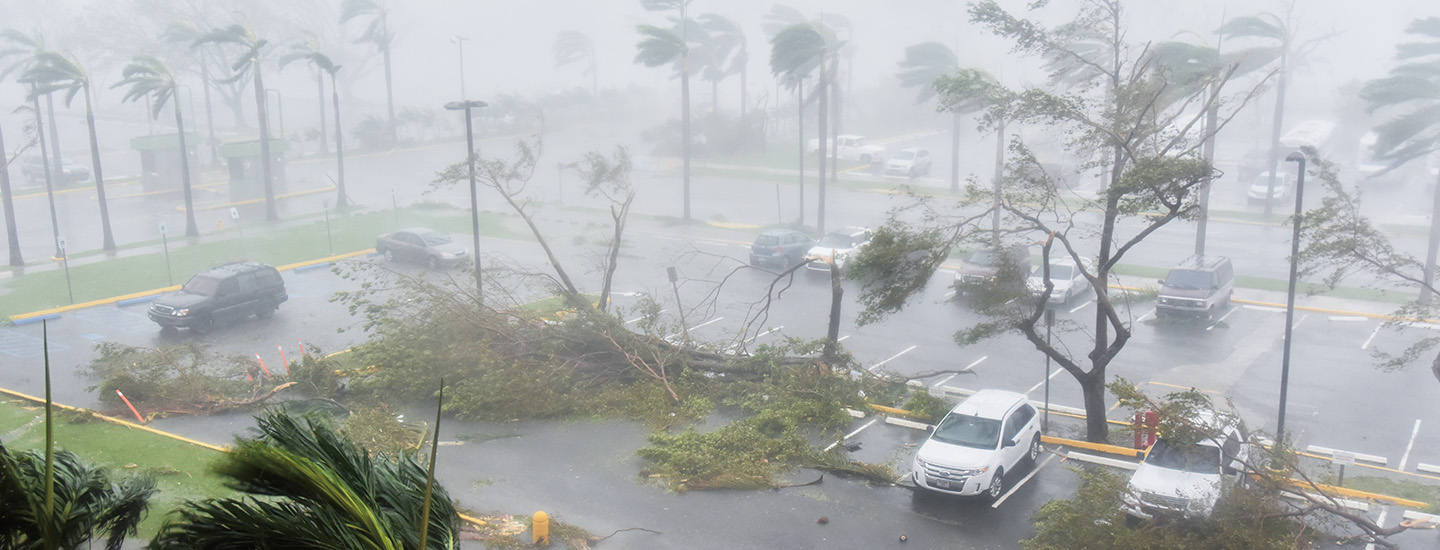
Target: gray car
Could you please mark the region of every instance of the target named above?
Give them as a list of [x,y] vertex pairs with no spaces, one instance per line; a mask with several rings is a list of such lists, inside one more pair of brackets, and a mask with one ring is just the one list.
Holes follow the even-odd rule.
[[376,244],[376,252],[382,254],[387,261],[407,261],[421,264],[434,269],[467,263],[469,254],[465,248],[453,242],[450,237],[437,231],[424,228],[408,228],[383,235],[378,238]]
[[750,264],[756,266],[765,266],[772,265],[782,269],[803,261],[806,254],[815,243],[809,236],[802,232],[790,229],[772,229],[764,232],[756,238],[752,245],[750,257]]

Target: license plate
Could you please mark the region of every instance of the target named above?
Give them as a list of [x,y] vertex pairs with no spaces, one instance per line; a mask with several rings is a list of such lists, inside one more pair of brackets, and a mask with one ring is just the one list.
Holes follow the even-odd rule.
[[945,489],[952,489],[952,482],[948,480],[939,478],[933,478],[933,476],[930,480],[930,484],[936,488]]

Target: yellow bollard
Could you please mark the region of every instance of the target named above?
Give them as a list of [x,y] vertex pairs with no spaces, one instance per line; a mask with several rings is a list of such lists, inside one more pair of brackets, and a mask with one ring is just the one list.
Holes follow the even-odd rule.
[[548,515],[542,511],[537,511],[532,518],[532,544],[538,544],[543,543],[549,545],[549,524]]

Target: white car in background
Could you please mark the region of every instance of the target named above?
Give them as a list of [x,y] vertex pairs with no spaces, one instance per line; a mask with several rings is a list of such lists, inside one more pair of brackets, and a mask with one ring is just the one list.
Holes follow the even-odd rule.
[[809,262],[806,267],[813,271],[830,271],[830,264],[826,261],[833,256],[834,263],[843,269],[848,259],[858,253],[860,249],[869,243],[873,235],[873,231],[867,228],[855,227],[848,227],[828,233],[814,246],[807,252],[806,257],[821,260]]
[[[1053,289],[1047,302],[1051,304],[1063,304],[1068,302],[1074,297],[1090,289],[1091,285],[1088,279],[1084,276],[1081,267],[1086,271],[1093,271],[1093,261],[1083,257],[1078,267],[1075,260],[1068,257],[1051,259],[1049,279],[1053,282]],[[1045,292],[1045,278],[1044,265],[1036,268],[1027,281],[1027,287],[1037,296]]]
[[958,404],[932,429],[929,437],[915,455],[912,467],[912,479],[917,487],[941,493],[964,496],[983,495],[991,500],[1000,498],[1005,492],[1004,474],[1024,462],[1034,464],[1041,451],[1041,438],[1037,412],[1024,395],[1015,392],[986,389],[974,393]]
[[897,152],[886,161],[884,175],[905,176],[913,179],[930,173],[932,158],[930,152],[923,148],[906,148]]
[[[877,162],[884,162],[886,150],[883,146],[869,144],[865,136],[857,135],[838,135],[836,139],[836,156],[841,159],[858,161],[867,165]],[[812,155],[822,146],[822,142],[819,138],[808,140],[808,150]],[[832,157],[829,139],[823,141],[826,159]]]

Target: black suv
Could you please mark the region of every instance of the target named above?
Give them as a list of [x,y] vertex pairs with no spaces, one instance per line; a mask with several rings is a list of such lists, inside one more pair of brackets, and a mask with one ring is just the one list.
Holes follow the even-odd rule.
[[1228,309],[1234,290],[1234,277],[1232,264],[1226,256],[1191,256],[1169,271],[1165,279],[1158,281],[1160,285],[1156,302],[1156,316],[1189,314],[1212,318],[1218,313]]
[[241,262],[219,266],[193,276],[178,292],[165,295],[155,301],[147,315],[165,330],[188,328],[201,333],[209,329],[217,322],[238,320],[253,314],[260,318],[270,318],[281,303],[289,299],[284,282],[275,267],[255,262]]

